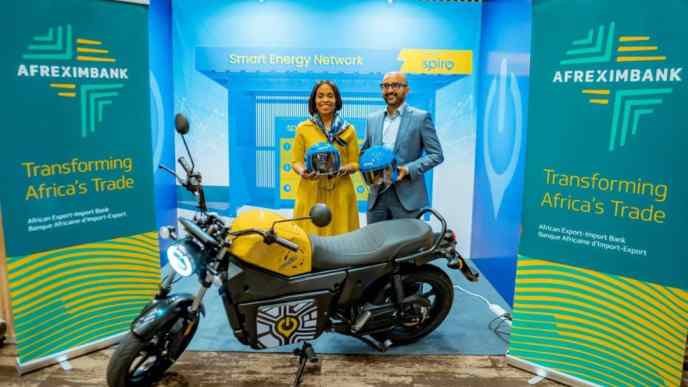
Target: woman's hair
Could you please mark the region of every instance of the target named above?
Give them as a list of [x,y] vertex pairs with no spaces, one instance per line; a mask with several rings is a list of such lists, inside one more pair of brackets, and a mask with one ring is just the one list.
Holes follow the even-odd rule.
[[327,80],[322,80],[315,83],[308,100],[308,110],[310,115],[315,115],[317,112],[316,104],[315,100],[317,91],[319,87],[325,84],[329,85],[333,90],[335,98],[335,112],[339,111],[342,107],[342,101],[340,93],[335,83],[331,81]]

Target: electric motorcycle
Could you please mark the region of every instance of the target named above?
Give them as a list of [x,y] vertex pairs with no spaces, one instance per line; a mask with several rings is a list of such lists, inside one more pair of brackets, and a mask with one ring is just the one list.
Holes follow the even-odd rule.
[[[456,239],[443,217],[434,209],[424,209],[416,219],[401,219],[375,223],[346,234],[330,237],[308,236],[298,224],[308,220],[320,227],[330,224],[331,211],[322,204],[314,206],[307,217],[286,219],[275,213],[263,210],[242,211],[230,224],[208,211],[203,191],[201,174],[197,171],[184,136],[190,131],[187,119],[179,113],[175,118],[176,130],[182,137],[191,165],[181,156],[178,161],[187,176],[181,177],[167,167],[159,166],[175,175],[182,185],[197,197],[199,210],[192,219],[178,218],[184,233],[172,227],[161,227],[161,235],[175,241],[166,251],[170,269],[154,298],[131,324],[130,332],[123,338],[110,360],[107,371],[107,381],[110,387],[147,386],[159,379],[184,351],[194,335],[205,312],[202,301],[207,289],[217,285],[232,332],[240,342],[256,350],[297,343],[304,345],[294,353],[300,358],[295,384],[299,384],[307,361],[315,361],[317,357],[310,343],[327,330],[359,339],[383,352],[391,346],[413,343],[434,331],[450,312],[454,296],[452,282],[443,270],[428,263],[438,259],[446,259],[449,268],[459,270],[471,281],[478,281],[478,275],[456,250]],[[173,294],[172,287],[175,277],[196,275],[200,285],[196,294]],[[441,231],[436,233],[420,218],[426,214],[434,215],[441,224]]]

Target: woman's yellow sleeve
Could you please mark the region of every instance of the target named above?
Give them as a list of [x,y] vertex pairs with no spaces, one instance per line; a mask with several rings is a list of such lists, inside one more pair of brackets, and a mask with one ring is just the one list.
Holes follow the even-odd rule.
[[358,141],[355,129],[353,125],[349,125],[351,135],[347,142],[347,151],[349,158],[349,163],[354,165],[357,170],[359,166],[360,149],[358,145]]
[[300,164],[304,164],[305,146],[305,141],[302,129],[300,124],[296,130],[296,137],[295,135],[292,151],[292,165],[299,163]]

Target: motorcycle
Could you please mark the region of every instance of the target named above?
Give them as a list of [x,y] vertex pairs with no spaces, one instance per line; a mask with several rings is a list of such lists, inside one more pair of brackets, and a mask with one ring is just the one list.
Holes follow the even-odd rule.
[[[212,284],[217,285],[232,332],[242,344],[258,349],[301,343],[302,347],[294,352],[300,359],[294,385],[300,384],[306,362],[318,360],[310,342],[326,331],[354,337],[383,352],[392,346],[413,343],[433,332],[447,316],[453,303],[454,289],[451,280],[443,270],[428,263],[438,259],[446,259],[449,268],[461,271],[469,281],[478,281],[478,275],[457,251],[455,236],[439,213],[429,208],[422,210],[417,219],[402,219],[379,222],[342,235],[327,237],[308,235],[298,226],[298,222],[310,221],[320,228],[330,223],[332,214],[324,204],[315,205],[307,217],[287,219],[266,210],[243,211],[230,224],[208,211],[202,185],[202,176],[197,170],[185,139],[189,129],[188,119],[179,114],[175,118],[175,126],[184,143],[191,165],[182,156],[177,160],[186,174],[183,178],[165,166],[160,167],[175,175],[182,186],[197,197],[199,210],[192,219],[179,217],[185,236],[173,227],[161,227],[161,236],[173,241],[166,251],[170,269],[153,299],[131,324],[130,332],[121,340],[108,365],[107,382],[110,387],[130,387],[147,386],[158,380],[184,351],[192,339],[205,312],[202,300]],[[171,293],[176,276],[186,277],[196,275],[200,285],[195,295]],[[429,225],[419,218],[429,213],[440,221],[442,232],[434,233]]]

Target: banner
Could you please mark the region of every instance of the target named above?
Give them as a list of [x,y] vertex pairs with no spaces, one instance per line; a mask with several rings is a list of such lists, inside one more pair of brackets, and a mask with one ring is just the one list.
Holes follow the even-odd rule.
[[8,111],[0,162],[3,186],[0,196],[6,248],[6,265],[20,371],[30,369],[97,344],[105,345],[127,330],[131,320],[155,291],[159,278],[158,254],[153,197],[153,166],[151,146],[146,6],[101,0],[38,0],[8,3],[10,17],[2,28],[3,46],[2,77],[5,88],[3,104]]
[[685,147],[688,141],[688,114],[684,107],[688,92],[684,65],[688,60],[682,41],[688,31],[682,16],[688,12],[688,2],[677,0],[663,2],[661,7],[648,7],[642,1],[568,1],[551,0],[534,2],[531,84],[523,228],[517,273],[512,340],[509,352],[514,362],[547,369],[568,379],[603,385],[679,385],[688,323],[688,256],[678,245],[688,225],[685,197],[688,186],[680,167],[686,164]]

